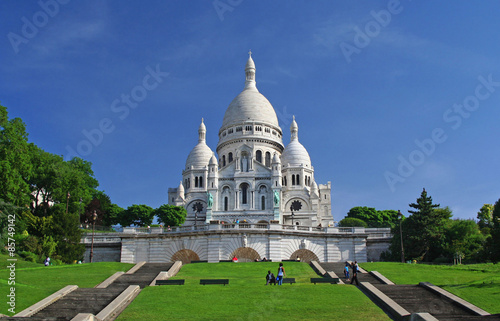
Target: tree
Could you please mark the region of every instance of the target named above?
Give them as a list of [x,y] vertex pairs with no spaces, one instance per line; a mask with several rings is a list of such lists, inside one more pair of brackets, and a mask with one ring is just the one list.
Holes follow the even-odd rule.
[[82,260],[85,249],[85,245],[80,243],[83,232],[79,227],[79,217],[78,213],[70,212],[66,213],[66,208],[65,204],[55,204],[51,209],[51,214],[53,217],[53,227],[51,236],[57,244],[56,251],[57,255],[66,263],[71,263],[75,261]]
[[493,226],[493,212],[494,206],[491,204],[484,204],[481,208],[479,212],[477,214],[478,224],[481,229],[487,228],[487,234],[489,234],[489,228],[490,230]]
[[181,206],[175,206],[167,204],[165,204],[156,209],[155,208],[153,215],[158,217],[158,221],[164,225],[171,226],[179,226],[184,223],[187,215],[185,208]]
[[[416,203],[408,204],[413,210],[407,211],[412,214],[402,222],[403,240],[406,259],[415,259],[421,261],[431,261],[443,254],[443,248],[445,243],[445,239],[444,235],[447,223],[451,216],[451,211],[448,207],[444,208],[438,208],[440,204],[433,204],[432,197],[428,196],[424,188]],[[399,227],[394,227],[393,232],[394,237],[391,242],[390,253],[386,257],[395,260],[399,260],[401,248],[399,233]]]
[[372,227],[376,228],[383,227],[393,227],[397,224],[398,220],[398,212],[394,210],[385,210],[379,211],[374,208],[366,207],[352,207],[347,214],[347,217],[352,218],[356,218],[362,220],[367,223],[368,227]]
[[488,247],[490,255],[490,259],[494,262],[500,261],[500,198],[495,204],[493,209],[492,216],[493,225],[491,231],[491,237],[489,241]]
[[481,260],[481,254],[485,241],[485,237],[481,232],[477,224],[472,220],[462,220],[459,219],[455,220],[449,220],[445,232],[445,240],[444,255],[451,261],[455,255],[460,255],[463,259],[475,261]]
[[133,204],[135,205],[130,206],[125,210],[120,213],[119,219],[119,223],[123,226],[132,226],[130,225],[142,226],[151,225],[154,216],[152,208],[146,205],[137,205]]
[[347,217],[338,222],[340,223],[337,225],[340,227],[368,227],[367,223],[361,219],[349,217]]
[[6,107],[0,105],[0,198],[6,202],[16,206],[24,207],[29,205],[30,201],[30,188],[27,180],[30,176],[32,172],[32,166],[30,160],[30,147],[28,143],[28,135],[25,129],[25,125],[20,118],[16,118],[9,120]]
[[95,210],[97,216],[96,225],[110,226],[118,223],[118,216],[124,209],[115,204],[112,203],[108,195],[101,191],[95,190],[93,193],[93,198],[90,202],[85,208],[80,218],[80,222],[84,224],[89,224],[93,222],[93,214]]

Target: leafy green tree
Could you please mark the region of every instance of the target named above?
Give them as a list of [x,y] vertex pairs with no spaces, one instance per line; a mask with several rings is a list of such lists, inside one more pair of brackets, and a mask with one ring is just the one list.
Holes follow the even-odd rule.
[[362,220],[367,223],[368,227],[373,227],[377,228],[382,227],[394,227],[398,222],[398,217],[397,219],[398,212],[394,210],[387,210],[379,211],[374,208],[368,207],[352,207],[347,214],[347,217],[352,218],[356,218]]
[[61,260],[66,263],[70,263],[83,259],[83,255],[85,248],[84,244],[79,244],[83,233],[79,226],[79,217],[78,213],[70,212],[66,213],[66,208],[65,204],[57,204],[50,208],[53,219],[53,226],[51,235],[57,244],[56,251],[57,256],[60,256]]
[[32,172],[32,166],[30,160],[30,147],[28,143],[28,135],[25,129],[25,125],[20,118],[16,118],[9,120],[6,107],[0,105],[0,198],[6,202],[16,206],[24,207],[29,205],[30,201],[30,187],[26,179],[29,178]]
[[153,214],[158,217],[159,222],[166,226],[179,226],[184,223],[187,215],[185,208],[181,206],[175,206],[167,204],[165,204],[156,209],[155,209]]
[[17,215],[19,211],[19,208],[9,203],[7,203],[0,199],[0,245],[2,249],[6,243],[8,236],[8,231],[9,219],[15,217],[16,229],[17,227],[17,222],[18,218]]
[[477,224],[472,220],[462,220],[458,219],[456,220],[449,220],[445,232],[445,241],[444,254],[449,258],[450,262],[456,254],[461,255],[463,259],[471,261],[477,261],[481,260],[481,254],[486,238],[481,232]]
[[358,218],[348,217],[347,217],[338,222],[338,226],[341,227],[368,227],[367,223],[365,221]]
[[133,204],[135,205],[130,206],[125,210],[120,213],[119,219],[119,223],[123,226],[129,226],[133,225],[140,226],[148,226],[152,223],[154,216],[153,209],[146,205],[137,205]]
[[489,239],[488,246],[490,258],[493,262],[500,262],[500,198],[495,204],[493,209],[492,216],[493,225],[491,231],[491,238]]
[[477,214],[478,224],[481,229],[483,229],[483,232],[488,235],[490,230],[493,226],[493,212],[494,206],[491,204],[484,204],[481,208],[479,212]]

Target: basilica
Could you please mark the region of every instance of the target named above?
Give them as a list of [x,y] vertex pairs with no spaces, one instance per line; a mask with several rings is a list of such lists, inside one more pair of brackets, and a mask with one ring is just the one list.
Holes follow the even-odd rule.
[[314,177],[314,171],[309,154],[305,148],[299,141],[299,128],[294,116],[290,129],[290,142],[285,148],[282,138],[283,134],[275,111],[272,105],[256,88],[256,67],[250,53],[245,69],[245,84],[242,92],[235,97],[226,110],[218,135],[219,139],[215,152],[206,144],[207,129],[202,119],[198,131],[198,142],[188,155],[179,186],[168,190],[168,203],[172,205],[184,206],[188,213],[185,225],[193,225],[213,222],[222,223],[276,223],[288,225],[311,226],[333,226],[333,218],[331,212],[331,183],[317,184]]

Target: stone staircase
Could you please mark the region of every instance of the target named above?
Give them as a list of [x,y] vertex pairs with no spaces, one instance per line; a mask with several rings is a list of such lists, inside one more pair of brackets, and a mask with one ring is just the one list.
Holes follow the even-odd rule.
[[[458,302],[452,300],[446,296],[429,289],[429,284],[422,283],[418,285],[402,285],[386,284],[371,274],[369,273],[358,273],[358,279],[360,283],[365,282],[370,284],[390,299],[395,302],[395,308],[374,295],[365,286],[361,286],[362,291],[367,295],[394,319],[399,320],[410,320],[412,314],[423,313],[430,313],[430,318],[424,320],[431,320],[433,317],[439,321],[467,320],[500,321],[500,315],[481,315],[462,305]],[[321,267],[327,271],[332,271],[347,283],[344,277],[344,272],[345,262],[337,263],[320,263]],[[403,308],[399,310],[405,311],[406,315],[397,315],[393,312],[398,310],[397,307]],[[482,309],[477,308],[480,313]]]
[[102,289],[90,288],[79,288],[63,297],[52,304],[32,316],[35,318],[48,318],[56,316],[60,318],[64,318],[66,320],[70,320],[79,313],[90,313],[96,315],[116,298],[123,290],[116,289],[110,290],[106,288]]
[[29,317],[5,317],[0,320],[23,321],[21,320],[34,321],[44,320],[47,321],[63,321],[71,320],[80,313],[89,313],[96,316],[131,285],[139,285],[141,289],[149,285],[157,276],[160,272],[169,270],[173,263],[147,263],[131,274],[124,274],[119,277],[112,283],[105,288],[79,288],[65,295],[61,298]]
[[[350,283],[344,277],[344,272],[345,262],[337,262],[331,263],[320,263],[321,266],[327,271],[332,271],[346,283]],[[358,280],[360,283],[363,282],[368,282],[372,284],[381,284],[381,282],[369,273],[358,273]],[[350,274],[352,274],[352,269],[350,269]]]

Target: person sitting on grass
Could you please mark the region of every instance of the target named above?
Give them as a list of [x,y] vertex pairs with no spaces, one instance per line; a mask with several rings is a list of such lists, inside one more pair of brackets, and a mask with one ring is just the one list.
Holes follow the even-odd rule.
[[266,285],[272,284],[276,285],[276,279],[273,273],[272,274],[270,270],[269,270],[267,275],[266,276]]

